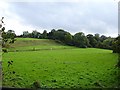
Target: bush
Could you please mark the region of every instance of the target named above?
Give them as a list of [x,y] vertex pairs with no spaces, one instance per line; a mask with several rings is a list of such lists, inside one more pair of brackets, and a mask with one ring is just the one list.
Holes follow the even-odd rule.
[[37,89],[41,87],[40,84],[40,82],[39,81],[35,81],[33,84],[33,88]]
[[116,67],[120,68],[120,54],[118,54],[118,61]]
[[2,50],[5,54],[6,53],[8,52],[6,48],[2,48]]

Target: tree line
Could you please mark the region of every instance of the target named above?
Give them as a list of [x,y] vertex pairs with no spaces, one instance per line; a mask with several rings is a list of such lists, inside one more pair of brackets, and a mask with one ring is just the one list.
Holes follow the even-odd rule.
[[88,48],[86,47],[96,48],[111,49],[111,50],[113,49],[113,45],[115,40],[115,38],[105,36],[105,35],[96,34],[92,35],[92,34],[85,35],[83,32],[79,32],[73,35],[72,35],[68,32],[62,29],[58,29],[58,30],[53,29],[49,32],[46,31],[48,30],[44,30],[43,33],[38,32],[37,30],[32,31],[32,33],[27,32],[29,31],[24,31],[22,35],[16,37],[31,38],[46,39],[51,39],[62,43],[67,45],[74,46],[82,48]]
[[0,38],[0,43],[2,47],[7,47],[7,45],[11,44],[9,43],[14,43],[16,39],[15,39],[16,37],[31,38],[46,39],[51,39],[57,41],[57,42],[72,46],[74,46],[82,48],[88,48],[86,47],[96,48],[109,49],[113,50],[113,53],[120,53],[120,35],[117,36],[119,37],[114,38],[105,36],[105,35],[95,34],[94,35],[90,34],[86,35],[82,32],[79,32],[73,35],[72,35],[68,32],[62,29],[58,29],[58,30],[53,29],[49,32],[46,31],[48,30],[44,30],[43,33],[38,32],[37,30],[33,30],[32,33],[27,32],[29,31],[24,31],[23,34],[18,36],[16,35],[14,30],[7,30],[9,31],[5,32],[5,27],[3,27],[4,22],[3,21],[4,17],[2,17],[0,26],[0,31],[2,38]]

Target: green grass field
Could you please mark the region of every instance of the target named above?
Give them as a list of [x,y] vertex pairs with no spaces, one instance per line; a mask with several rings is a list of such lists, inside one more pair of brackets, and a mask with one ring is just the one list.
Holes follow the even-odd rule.
[[[54,48],[52,49],[45,50],[45,49],[38,51],[34,51],[10,52],[3,54],[3,72],[5,72],[10,69],[11,71],[15,71],[15,74],[5,74],[4,77],[3,86],[20,87],[25,87],[29,88],[33,86],[31,85],[36,81],[40,82],[41,87],[44,88],[92,88],[103,87],[112,88],[117,87],[118,82],[117,77],[117,70],[115,66],[117,62],[117,54],[113,54],[111,50],[98,49],[94,48],[87,48],[85,49],[72,47],[68,46],[64,46],[53,41],[49,40],[27,39],[23,39],[21,38],[17,40],[13,46],[15,47],[11,49],[8,50],[20,50],[24,49],[26,50],[34,47],[35,48],[52,48],[50,47]],[[9,60],[13,60],[13,65],[9,68],[7,67],[7,63]],[[31,44],[33,43],[34,45]]]
[[41,39],[27,38],[17,38],[15,43],[11,44],[9,49],[7,50],[10,51],[27,51],[42,50],[50,50],[53,49],[51,50],[56,49],[66,49],[75,48],[75,47],[63,45],[54,41],[54,40],[45,39]]

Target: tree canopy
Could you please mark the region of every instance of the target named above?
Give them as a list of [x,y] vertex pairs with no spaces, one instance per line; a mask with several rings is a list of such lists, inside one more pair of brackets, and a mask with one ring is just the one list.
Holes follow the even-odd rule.
[[116,53],[120,52],[120,44],[119,46],[120,39],[120,35],[116,38],[106,37],[105,35],[101,35],[101,36],[97,33],[94,35],[90,34],[86,35],[82,32],[75,33],[74,35],[73,35],[66,31],[62,29],[57,29],[59,30],[53,29],[49,32],[46,31],[48,30],[44,30],[43,33],[38,32],[37,30],[33,30],[32,33],[30,33],[27,31],[23,31],[23,34],[19,36],[16,36],[15,31],[13,30],[7,30],[9,31],[5,32],[5,27],[3,26],[4,22],[3,21],[4,17],[2,17],[0,27],[1,28],[0,31],[2,36],[1,40],[3,41],[1,43],[2,47],[6,47],[6,44],[13,43],[14,43],[15,39],[15,37],[31,38],[46,39],[50,39],[55,40],[64,44],[78,47],[83,48],[91,47],[96,48],[111,49],[113,49],[113,52]]
[[59,30],[53,29],[49,32],[46,31],[48,30],[44,30],[43,33],[38,32],[37,30],[33,30],[33,32],[31,33],[27,32],[29,31],[24,31],[22,35],[20,36],[23,37],[29,37],[43,39],[50,39],[58,41],[67,45],[75,46],[77,47],[84,48],[91,47],[96,48],[111,49],[115,48],[114,44],[115,44],[116,41],[114,40],[115,38],[108,37],[104,35],[99,36],[101,35],[97,33],[93,35],[91,34],[86,35],[82,32],[75,33],[73,36],[71,33],[70,33],[62,29],[57,29]]

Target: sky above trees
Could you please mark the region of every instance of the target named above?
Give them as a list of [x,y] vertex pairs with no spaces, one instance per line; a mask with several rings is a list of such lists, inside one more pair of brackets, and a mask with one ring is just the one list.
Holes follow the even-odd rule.
[[57,0],[41,0],[37,1],[33,0],[26,1],[28,0],[22,0],[19,2],[16,0],[11,0],[13,1],[5,2],[1,2],[0,5],[0,14],[1,18],[3,15],[5,18],[6,30],[9,29],[10,29],[14,30],[17,35],[23,34],[22,33],[23,31],[27,31],[31,32],[34,30],[38,30],[36,31],[42,32],[45,30],[50,31],[53,29],[63,29],[71,33],[72,34],[74,34],[78,32],[84,32],[86,35],[90,33],[93,34],[98,33],[102,35],[102,34],[108,36],[117,37],[118,33],[118,4],[117,0],[61,0],[63,1]]

